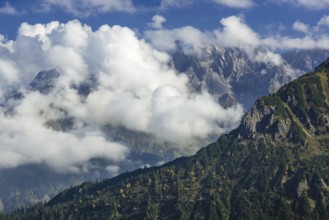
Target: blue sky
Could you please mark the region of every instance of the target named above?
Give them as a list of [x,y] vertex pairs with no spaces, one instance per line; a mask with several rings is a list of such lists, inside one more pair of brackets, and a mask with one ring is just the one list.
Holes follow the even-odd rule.
[[50,0],[0,0],[0,33],[10,39],[14,39],[17,31],[21,23],[26,22],[31,24],[40,23],[47,23],[54,20],[62,22],[66,22],[76,18],[92,27],[96,29],[103,24],[126,26],[141,32],[149,28],[148,24],[155,14],[161,15],[166,18],[165,28],[171,29],[184,26],[190,25],[201,30],[212,30],[220,27],[219,20],[232,15],[243,17],[246,23],[256,32],[262,35],[269,35],[279,32],[291,36],[301,36],[302,33],[291,29],[296,20],[313,27],[324,16],[329,15],[329,2],[326,0],[315,0],[311,1],[301,0],[283,0],[279,1],[267,0],[263,1],[251,0],[238,1],[220,0],[182,0],[178,1],[168,0],[67,0],[60,1]]

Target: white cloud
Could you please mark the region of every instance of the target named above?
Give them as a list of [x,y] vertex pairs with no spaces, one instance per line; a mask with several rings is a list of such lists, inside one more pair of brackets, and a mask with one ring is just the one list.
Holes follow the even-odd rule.
[[[251,0],[204,0],[206,1],[218,4],[223,5],[227,7],[234,8],[249,8],[253,6],[254,4],[255,3]],[[181,1],[173,0],[162,0],[161,3],[160,8],[162,9],[166,9],[172,7],[185,7],[189,5],[193,4],[197,2],[196,0],[179,0]]]
[[149,23],[149,25],[151,28],[158,29],[162,29],[163,27],[163,23],[167,22],[166,21],[166,18],[160,15],[155,15],[154,17],[153,15],[152,22],[153,23]]
[[162,51],[168,51],[176,49],[176,45],[175,41],[179,40],[181,44],[186,53],[198,53],[201,49],[214,42],[214,39],[211,33],[208,37],[208,33],[204,33],[197,29],[193,27],[189,26],[184,27],[170,30],[165,29],[157,30],[149,30],[144,33],[146,39],[150,41],[154,47]]
[[309,26],[306,24],[302,22],[298,21],[297,21],[295,22],[294,22],[293,26],[293,30],[294,30],[305,33],[309,33]]
[[[97,157],[101,157],[109,159],[113,161],[120,161],[124,159],[128,152],[127,148],[119,144],[109,142],[104,139],[101,134],[94,133],[88,133],[83,137],[79,137],[73,134],[60,132],[55,132],[42,126],[37,118],[30,118],[25,115],[21,115],[13,117],[5,117],[1,115],[0,135],[1,139],[0,152],[0,168],[15,167],[27,163],[44,163],[60,172],[77,172],[82,165],[91,159]],[[41,102],[37,101],[37,105]]]
[[19,81],[18,76],[19,78],[19,73],[18,68],[17,68],[15,63],[10,60],[4,59],[3,60],[0,56],[0,103],[2,103],[4,101],[5,97],[5,91],[11,88],[15,88],[17,85]]
[[204,49],[210,46],[225,47],[237,47],[244,50],[248,54],[250,59],[259,62],[271,62],[276,65],[279,65],[282,61],[280,56],[274,52],[277,50],[302,49],[329,49],[329,36],[318,27],[324,27],[327,23],[327,17],[325,16],[320,19],[316,26],[310,27],[306,24],[299,22],[295,22],[292,29],[305,32],[308,30],[308,35],[303,37],[297,37],[295,38],[278,34],[270,36],[263,36],[255,32],[251,27],[247,25],[243,18],[236,16],[231,16],[220,20],[221,28],[210,31],[203,32],[191,26],[187,26],[170,30],[166,29],[156,30],[149,30],[145,32],[146,39],[156,48],[160,50],[169,51],[173,50],[177,47],[175,41],[179,40],[180,43],[186,53],[194,53],[200,55]]
[[305,0],[297,0],[297,3],[305,7],[314,8],[319,9],[329,7],[329,1],[327,0],[311,0],[313,1]]
[[269,45],[278,49],[329,49],[329,38],[325,36],[320,36],[316,38],[311,38],[313,37],[308,36],[301,38],[294,38],[282,36],[280,37],[275,38],[277,39],[269,39],[268,43]]
[[319,28],[323,26],[329,26],[329,15],[326,15],[324,16],[318,21],[317,26]]
[[230,127],[231,122],[239,121],[242,110],[240,106],[225,110],[218,105],[209,94],[194,95],[193,97],[188,97],[187,94],[183,94],[175,88],[171,86],[166,86],[156,90],[152,102],[153,109],[155,114],[152,115],[150,126],[155,135],[160,136],[164,136],[166,140],[175,141],[185,141],[190,137],[196,136],[204,138],[209,134],[214,132],[217,133],[223,133],[225,129],[218,126],[219,123],[226,125],[223,127]]
[[246,24],[245,23],[241,17],[233,16],[229,16],[231,17],[224,18],[220,20],[220,22],[223,26],[223,30],[219,31],[215,31],[218,40],[226,46],[241,47],[250,46],[254,47],[259,45],[260,43],[260,38],[258,34],[256,33]]
[[37,24],[33,26],[32,26],[27,23],[22,23],[18,31],[20,36],[34,37],[45,38],[46,36],[47,35],[51,33],[52,31],[60,26],[60,23],[56,21],[54,21],[45,25],[43,24]]
[[[98,157],[108,158],[114,164],[109,164],[108,171],[113,173],[117,172],[116,163],[125,159],[129,151],[126,146],[108,140],[106,134],[101,132],[104,125],[121,126],[136,131],[146,132],[162,140],[180,143],[197,138],[206,138],[210,135],[217,135],[230,129],[238,122],[243,113],[241,106],[224,109],[207,93],[197,94],[189,91],[185,74],[178,74],[169,66],[170,58],[166,53],[160,52],[144,41],[137,38],[135,33],[129,28],[104,25],[95,31],[75,20],[64,24],[57,22],[32,25],[25,23],[21,25],[16,40],[9,45],[2,39],[0,59],[1,63],[0,76],[10,84],[21,85],[20,91],[25,91],[25,98],[21,101],[13,101],[10,106],[11,111],[5,108],[0,110],[1,121],[0,130],[0,167],[12,167],[27,163],[44,163],[57,170],[74,172],[85,167],[90,159]],[[52,93],[43,96],[37,92],[27,91],[27,86],[38,71],[55,67],[61,74]],[[188,27],[180,33],[182,38],[188,34],[196,32],[201,36],[187,38],[186,41],[201,46],[207,35]],[[56,131],[44,125],[49,123],[56,127],[56,121],[73,117],[73,127],[65,131]],[[82,82],[89,82],[92,77],[94,85],[93,89],[87,97],[80,96],[74,88]],[[0,96],[10,92],[9,88],[1,87]]]
[[9,2],[5,2],[5,5],[4,6],[0,8],[0,14],[13,15],[19,14],[18,13],[18,12]]
[[323,15],[316,24],[312,26],[299,21],[294,22],[293,26],[293,30],[294,30],[310,35],[313,40],[319,40],[324,38],[328,38],[326,34],[329,26],[329,15]]
[[177,46],[175,42],[178,40],[186,53],[193,53],[201,55],[203,50],[208,47],[214,45],[220,47],[237,47],[244,50],[249,56],[251,60],[262,62],[271,62],[278,66],[281,62],[281,57],[269,50],[259,50],[262,46],[268,46],[263,44],[263,41],[260,36],[251,29],[244,21],[241,17],[233,16],[221,19],[220,24],[224,27],[221,29],[217,29],[211,32],[203,32],[191,26],[187,26],[170,30],[163,29],[159,30],[150,30],[145,32],[145,36],[151,43],[155,47],[160,50],[169,51],[174,50]]
[[307,0],[280,0],[275,2],[278,2],[289,3],[289,4],[302,6],[311,9],[321,9],[329,7],[329,1],[327,0],[311,0],[313,1]]
[[227,7],[236,8],[249,8],[253,6],[254,4],[255,3],[251,0],[213,0],[215,3],[227,6]]
[[223,30],[215,30],[214,33],[215,34],[217,43],[225,47],[237,47],[244,50],[249,56],[250,60],[255,60],[253,61],[259,62],[272,63],[279,66],[282,62],[280,55],[276,54],[269,49],[267,47],[263,42],[263,40],[260,35],[253,31],[245,22],[241,17],[233,16],[221,19],[220,22],[223,26]]
[[19,74],[14,62],[6,60],[2,60],[0,57],[0,74],[1,82],[5,84],[11,84],[15,83],[18,79],[18,74]]
[[191,4],[194,3],[194,0],[179,0],[181,1],[173,0],[162,0],[160,5],[160,9],[166,9],[172,7],[183,7]]
[[136,10],[132,1],[130,0],[60,0],[62,1],[54,0],[42,0],[43,7],[49,9],[54,6],[62,8],[66,11],[75,15],[83,17],[89,16],[96,13],[106,13],[116,11],[129,12],[133,12]]

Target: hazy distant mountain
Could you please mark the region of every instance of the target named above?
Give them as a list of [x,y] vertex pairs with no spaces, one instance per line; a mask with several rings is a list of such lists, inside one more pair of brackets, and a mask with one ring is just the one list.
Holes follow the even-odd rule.
[[52,197],[65,188],[78,184],[87,179],[93,180],[98,176],[90,177],[83,174],[76,175],[72,174],[59,174],[45,166],[41,165],[26,165],[15,168],[0,170],[0,198],[4,211],[9,212],[21,207],[31,205],[40,201],[48,201]]
[[65,190],[44,205],[40,204],[32,209],[15,213],[10,217],[22,219],[173,219],[329,219],[329,195],[328,191],[329,179],[329,59],[317,68],[315,73],[307,74],[281,88],[277,93],[259,98],[249,112],[245,114],[239,127],[228,134],[221,136],[218,141],[201,150],[195,155],[191,157],[178,159],[163,166],[137,170],[133,172],[123,174],[117,177],[96,183],[87,182],[71,189]]

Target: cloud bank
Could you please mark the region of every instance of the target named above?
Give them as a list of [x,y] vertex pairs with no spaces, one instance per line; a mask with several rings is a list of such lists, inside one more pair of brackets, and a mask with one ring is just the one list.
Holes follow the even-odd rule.
[[[282,61],[276,50],[300,49],[329,49],[329,39],[323,29],[328,27],[328,17],[324,16],[312,26],[297,20],[293,26],[294,30],[305,33],[305,36],[295,38],[279,35],[267,37],[257,33],[240,16],[231,16],[220,20],[220,27],[212,31],[202,31],[190,26],[173,29],[163,29],[162,24],[167,19],[161,16],[155,16],[152,25],[153,29],[146,31],[143,39],[138,38],[133,30],[125,27],[104,25],[96,30],[75,20],[65,23],[54,22],[32,25],[24,23],[20,26],[16,40],[8,41],[0,34],[0,104],[0,149],[2,153],[0,157],[0,168],[13,167],[28,163],[43,163],[61,172],[75,172],[88,169],[88,161],[94,158],[103,157],[111,161],[108,170],[118,171],[117,164],[126,159],[130,151],[129,146],[114,142],[104,133],[102,128],[107,125],[123,127],[134,131],[147,133],[161,140],[171,142],[177,147],[194,138],[204,139],[212,135],[218,135],[231,129],[238,123],[243,113],[241,105],[224,110],[212,96],[205,91],[198,93],[189,90],[188,79],[184,73],[177,73],[170,65],[171,57],[166,53],[176,49],[178,39],[185,52],[201,55],[204,50],[210,47],[237,47],[246,51],[252,61],[259,62],[269,62],[279,66]],[[41,94],[37,91],[29,91],[29,85],[38,71],[55,68],[62,74],[56,82],[55,87],[49,94]],[[70,120],[72,124],[69,129],[57,129],[59,121]],[[8,99],[16,91],[22,92],[26,97],[20,100]],[[88,86],[90,91],[82,95],[78,89],[82,86]]]
[[249,8],[253,6],[254,4],[255,3],[251,0],[213,0],[213,2],[229,7],[234,8]]
[[185,7],[194,3],[194,0],[183,0],[179,1],[171,0],[161,0],[160,9],[167,9],[173,7]]
[[327,35],[328,23],[328,16],[324,16],[312,27],[300,21],[296,21],[293,25],[293,30],[304,33],[306,36],[298,37],[291,37],[278,34],[276,35],[266,36],[256,33],[245,21],[243,17],[239,16],[230,16],[220,20],[221,27],[212,31],[200,31],[199,29],[189,26],[173,29],[147,30],[145,34],[146,39],[156,48],[162,51],[171,51],[175,49],[176,45],[175,41],[179,40],[185,52],[188,53],[201,54],[202,50],[210,46],[227,47],[236,47],[244,50],[248,54],[250,59],[259,62],[271,62],[276,65],[281,64],[281,56],[274,51],[282,50],[301,49],[329,49],[329,36]]
[[321,9],[329,7],[329,1],[327,0],[311,0],[313,1],[305,0],[280,0],[279,2],[289,3],[289,4],[302,6],[311,9]]
[[[315,9],[318,10],[324,9],[329,7],[329,1],[327,0],[311,0],[313,1],[307,0],[279,0],[277,1],[269,0],[261,2],[262,1],[246,0],[203,0],[204,2],[208,2],[217,4],[225,6],[230,8],[245,9],[251,8],[256,5],[268,4],[269,3],[280,3],[289,4],[293,6],[299,6],[307,8],[313,10]],[[189,5],[193,4],[197,2],[196,0],[183,0],[179,1],[171,0],[162,0],[160,8],[165,9],[171,7],[185,7]]]
[[[204,4],[208,2],[217,4],[225,6],[231,8],[249,8],[253,6],[254,6],[255,3],[251,0],[204,0]],[[185,7],[192,4],[199,2],[195,0],[183,0],[179,1],[173,0],[162,0],[160,6],[161,9],[166,9],[172,7]]]
[[266,43],[267,39],[263,39],[246,24],[242,17],[235,16],[229,16],[231,17],[224,18],[219,21],[222,26],[222,29],[217,29],[210,31],[203,32],[193,27],[189,26],[170,30],[166,29],[156,30],[149,30],[145,32],[145,36],[155,48],[164,51],[172,51],[176,49],[176,41],[178,40],[187,54],[193,53],[201,55],[205,48],[214,46],[221,47],[237,47],[244,50],[248,54],[250,59],[259,62],[269,62],[277,65],[281,64],[281,57],[273,52],[272,50],[259,50],[263,47],[270,48],[272,47]]
[[59,1],[55,0],[41,0],[40,2],[44,9],[50,10],[53,7],[58,7],[74,15],[84,17],[89,16],[93,14],[113,12],[114,11],[128,12],[130,13],[136,10],[134,5],[131,0],[63,0]]
[[[231,129],[238,123],[243,113],[241,106],[223,109],[211,95],[206,92],[196,93],[189,90],[187,77],[182,73],[178,73],[170,67],[170,56],[153,48],[149,43],[137,38],[135,32],[125,27],[104,25],[94,31],[88,26],[74,20],[67,23],[51,22],[47,24],[39,24],[31,25],[24,22],[19,29],[17,38],[13,41],[6,41],[2,36],[0,44],[0,64],[1,99],[4,104],[0,106],[0,143],[1,149],[0,168],[13,167],[28,163],[43,163],[61,172],[76,172],[87,168],[89,159],[103,157],[113,162],[109,166],[109,171],[129,155],[129,147],[112,141],[101,131],[104,125],[121,126],[134,131],[145,132],[162,140],[180,144],[194,138],[206,138],[210,135],[218,135]],[[39,71],[55,67],[61,74],[51,92],[47,94],[41,94],[37,91],[30,91],[28,85]],[[65,130],[57,129],[59,121],[72,120],[70,128]],[[21,91],[26,97],[20,100],[7,99],[15,91]],[[91,91],[84,95],[79,94],[79,85],[89,85]]]

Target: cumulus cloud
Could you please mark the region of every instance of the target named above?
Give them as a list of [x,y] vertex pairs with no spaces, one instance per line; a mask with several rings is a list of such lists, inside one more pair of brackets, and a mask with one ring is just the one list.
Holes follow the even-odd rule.
[[[59,171],[78,172],[91,159],[101,157],[106,158],[112,162],[107,169],[110,173],[118,172],[117,164],[125,159],[129,153],[129,147],[112,141],[102,132],[102,128],[107,125],[124,127],[130,130],[147,133],[161,140],[181,144],[194,138],[206,138],[210,135],[218,135],[229,130],[238,123],[243,113],[241,105],[224,110],[208,92],[196,93],[189,90],[187,77],[182,73],[178,73],[170,67],[170,55],[157,50],[142,39],[138,39],[134,31],[125,27],[104,25],[94,31],[88,26],[74,20],[64,24],[57,22],[33,25],[22,23],[15,41],[7,42],[2,38],[0,61],[0,78],[9,85],[15,85],[16,91],[21,91],[25,97],[20,100],[11,100],[2,105],[0,111],[1,122],[0,129],[0,167],[13,167],[27,163],[43,163]],[[54,89],[48,94],[41,94],[37,91],[30,91],[28,85],[39,71],[55,67],[62,75],[57,79]],[[82,96],[77,88],[83,84],[90,84],[90,93]],[[13,86],[2,87],[2,98],[13,92]],[[70,120],[72,125],[66,129],[58,129],[62,120]],[[199,41],[201,47],[202,40],[197,37],[189,40],[194,43]],[[187,32],[196,30],[189,28]],[[200,38],[205,34],[200,33]]]
[[309,33],[309,26],[306,24],[302,22],[298,21],[297,21],[295,22],[294,22],[293,26],[293,30],[294,30],[305,33]]
[[[128,148],[119,144],[106,141],[101,134],[90,132],[82,137],[69,133],[59,132],[55,132],[42,126],[40,121],[35,117],[29,118],[25,115],[21,115],[13,117],[7,117],[1,114],[1,120],[0,133],[1,141],[0,168],[6,168],[15,167],[27,163],[44,163],[60,172],[79,172],[81,167],[90,159],[100,157],[109,159],[115,162],[123,160],[129,151]],[[39,99],[36,104],[40,104]],[[29,108],[35,108],[34,105]]]
[[130,0],[63,0],[59,1],[55,0],[42,0],[40,1],[43,5],[43,8],[47,8],[49,11],[51,7],[57,6],[61,8],[70,13],[77,16],[83,16],[81,17],[89,16],[93,14],[102,13],[106,13],[116,11],[129,12],[133,12],[136,10],[132,1]]
[[[225,110],[217,104],[209,94],[200,94],[189,97],[185,94],[183,94],[175,88],[171,86],[166,86],[156,90],[152,102],[155,114],[152,115],[152,119],[150,125],[151,130],[158,136],[164,136],[167,140],[176,141],[184,141],[190,137],[197,136],[205,138],[209,134],[215,131],[218,133],[223,133],[227,127],[231,127],[230,122],[239,121],[241,116],[241,108],[239,105],[228,110]],[[222,123],[222,127],[218,126]]]
[[153,15],[152,22],[153,23],[149,23],[149,25],[151,28],[158,29],[162,29],[163,27],[163,23],[167,22],[166,21],[166,18],[160,15],[155,15],[154,17]]
[[233,16],[229,16],[231,17],[224,18],[220,20],[220,22],[223,26],[223,30],[219,31],[215,31],[218,40],[221,40],[224,45],[229,46],[236,46],[240,47],[249,46],[255,46],[259,45],[259,41],[260,41],[258,34],[253,31],[244,21],[241,17]]
[[0,7],[0,14],[13,15],[18,14],[17,10],[8,2],[5,2],[5,5],[2,7]]
[[318,20],[317,27],[327,26],[328,28],[329,24],[329,15],[327,15],[323,16],[319,21]]

